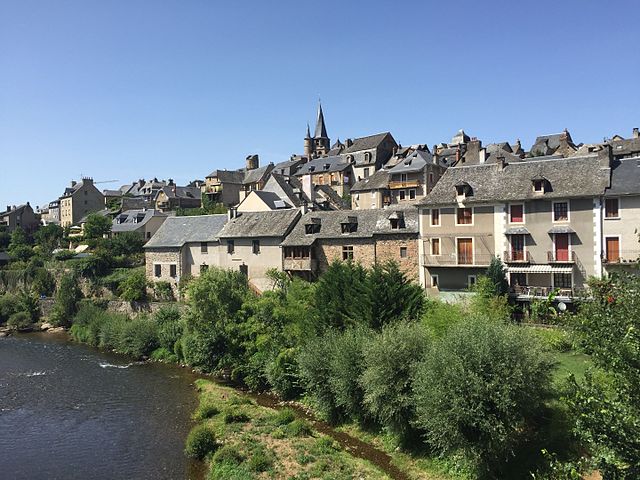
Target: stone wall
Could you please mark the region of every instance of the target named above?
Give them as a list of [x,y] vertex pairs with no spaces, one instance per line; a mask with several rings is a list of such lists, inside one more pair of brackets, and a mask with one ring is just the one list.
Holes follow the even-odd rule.
[[[179,249],[167,250],[169,249],[160,251],[148,250],[145,253],[145,271],[147,279],[151,282],[162,281],[168,281],[175,289],[179,276],[183,275],[182,266],[182,257]],[[154,264],[161,264],[161,277],[155,277],[154,270]],[[170,272],[169,265],[176,264],[176,269],[177,277],[174,278],[170,276]]]
[[[412,236],[404,235],[387,235],[378,237],[376,244],[376,250],[377,262],[382,263],[391,260],[395,261],[411,281],[419,282],[419,263],[418,240],[417,235]],[[406,248],[406,257],[401,257],[401,248]]]

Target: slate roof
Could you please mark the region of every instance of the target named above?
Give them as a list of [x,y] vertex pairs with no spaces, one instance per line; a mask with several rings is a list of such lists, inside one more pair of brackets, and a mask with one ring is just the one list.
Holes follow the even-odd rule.
[[356,192],[369,191],[383,189],[388,188],[390,177],[389,170],[382,169],[375,172],[367,178],[362,179],[354,183],[350,190],[352,192]]
[[212,178],[217,177],[221,183],[242,184],[245,174],[244,170],[215,170],[205,177],[208,178]]
[[333,156],[331,157],[323,157],[312,160],[302,165],[295,175],[298,176],[309,174],[327,173],[345,170],[351,166],[350,163],[346,162],[341,156]]
[[[341,211],[334,211],[310,212],[302,216],[294,228],[281,245],[288,246],[312,245],[318,239],[361,239],[372,238],[376,235],[401,234],[418,235],[418,211],[413,208],[406,209],[398,208],[386,208],[384,209],[375,209],[355,210],[347,212]],[[347,217],[355,217],[358,229],[352,233],[342,233],[341,224],[346,221]],[[390,217],[403,216],[405,228],[392,229]],[[305,225],[311,223],[320,224],[320,231],[316,234],[305,234]]]
[[342,153],[346,154],[366,150],[375,149],[380,145],[387,135],[391,135],[389,131],[381,133],[363,137],[353,139],[352,145],[344,149]]
[[249,193],[251,194],[255,194],[272,210],[282,209],[287,208],[292,208],[293,206],[291,203],[281,198],[277,193],[269,191],[259,190],[255,190]]
[[0,212],[0,218],[9,217],[9,216],[21,213],[28,205],[29,204],[21,204],[23,205],[16,206],[16,208],[15,209],[7,210]]
[[123,195],[123,193],[119,190],[112,190],[106,189],[102,192],[104,196],[117,197],[119,197]]
[[426,152],[420,151],[417,150],[399,162],[392,168],[388,171],[392,175],[398,175],[404,173],[412,173],[422,171],[428,163],[431,163],[431,155]]
[[144,247],[145,249],[164,248],[179,248],[190,242],[195,242],[216,241],[220,232],[228,219],[227,214],[219,214],[217,215],[189,216],[167,217],[163,224],[147,243]]
[[[471,186],[473,194],[465,199],[465,204],[501,201],[524,200],[536,198],[564,198],[602,195],[609,182],[610,168],[602,166],[602,159],[597,155],[581,157],[574,157],[550,160],[520,162],[507,164],[503,169],[499,164],[487,164],[450,168],[442,176],[428,195],[416,204],[421,205],[451,205],[457,202],[455,185],[461,182],[466,182]],[[532,179],[537,176],[542,176],[550,182],[551,190],[542,195],[533,192]]]
[[60,197],[62,198],[71,196],[83,186],[83,180],[82,180],[78,182],[72,187],[66,187],[62,196]]
[[172,187],[170,186],[165,186],[161,189],[168,198],[182,198],[201,199],[201,191],[199,187],[179,186]]
[[314,189],[316,194],[315,202],[317,206],[325,210],[340,210],[349,209],[351,205],[347,205],[340,195],[328,185],[315,185]]
[[629,139],[613,140],[609,142],[612,147],[612,152],[614,156],[640,154],[640,138],[631,138]]
[[119,214],[113,219],[112,226],[112,232],[121,232],[134,231],[147,223],[154,217],[167,217],[167,215],[154,209],[150,209],[148,210],[128,210]]
[[286,209],[263,212],[238,212],[238,216],[228,221],[228,222],[219,234],[219,238],[240,238],[247,237],[251,238],[266,237],[284,237],[301,214],[298,209]]
[[614,161],[612,166],[611,181],[611,186],[606,190],[605,195],[607,196],[640,194],[640,156],[638,157]]
[[301,192],[302,198],[308,202],[309,200],[303,192],[301,183],[296,177],[290,177],[286,178],[282,175],[276,173],[272,173],[269,179],[264,186],[263,191],[272,192],[278,195],[280,199],[284,200],[292,205],[297,207],[303,204],[303,200],[296,194],[296,190]]
[[106,208],[98,211],[89,212],[79,220],[76,225],[80,225],[86,222],[89,216],[95,214],[106,217],[111,215],[112,213],[111,211]]
[[268,165],[254,169],[246,171],[245,176],[242,183],[245,185],[249,184],[256,183],[264,179],[273,170],[274,166],[272,163],[268,164]]

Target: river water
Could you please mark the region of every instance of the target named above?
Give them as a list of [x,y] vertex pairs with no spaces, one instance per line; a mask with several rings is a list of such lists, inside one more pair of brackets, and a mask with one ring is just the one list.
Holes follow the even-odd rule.
[[191,426],[190,415],[195,408],[197,400],[192,384],[196,376],[176,366],[131,362],[122,357],[98,351],[90,347],[69,342],[65,334],[27,334],[0,339],[0,476],[3,480],[106,479],[199,479],[202,475],[202,466],[187,459],[183,456],[184,441]]

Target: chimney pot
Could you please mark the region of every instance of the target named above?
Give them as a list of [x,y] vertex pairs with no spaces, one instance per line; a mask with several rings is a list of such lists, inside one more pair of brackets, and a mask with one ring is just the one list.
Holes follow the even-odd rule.
[[633,128],[633,138],[640,138],[640,131],[638,127],[634,127],[636,128]]

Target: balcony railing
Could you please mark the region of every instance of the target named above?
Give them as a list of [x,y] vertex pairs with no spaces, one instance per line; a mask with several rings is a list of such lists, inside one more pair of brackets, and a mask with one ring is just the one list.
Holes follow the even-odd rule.
[[317,270],[318,262],[316,259],[306,258],[294,259],[296,258],[284,258],[284,271],[313,271]]
[[640,251],[636,250],[621,250],[617,256],[613,255],[610,258],[606,253],[603,259],[603,263],[608,264],[623,264],[638,263],[640,256]]
[[531,257],[529,251],[523,252],[525,251],[505,251],[503,259],[505,263],[532,263]]
[[211,194],[215,193],[219,193],[222,192],[222,185],[211,185],[205,187],[205,193]]
[[464,267],[474,266],[481,267],[486,267],[491,263],[492,255],[488,254],[476,254],[475,256],[463,254],[449,253],[451,254],[435,255],[422,255],[422,264],[428,266],[440,266],[455,267],[459,266]]
[[510,294],[520,297],[524,297],[539,298],[548,297],[550,294],[555,292],[556,297],[569,298],[574,298],[577,294],[578,290],[573,288],[553,288],[549,286],[545,287],[535,286],[523,286],[518,285],[511,287]]
[[389,188],[391,189],[408,188],[414,188],[420,186],[421,182],[418,180],[409,180],[405,181],[390,181],[389,184]]
[[547,257],[548,263],[574,263],[578,260],[576,254],[574,251],[568,252],[563,252],[547,251]]

